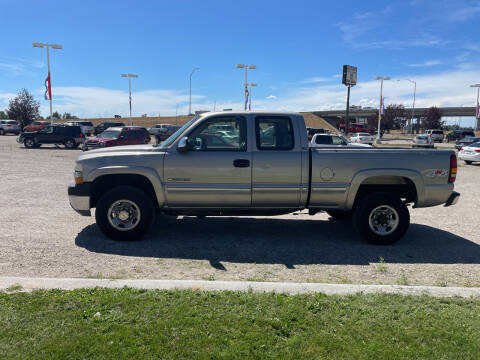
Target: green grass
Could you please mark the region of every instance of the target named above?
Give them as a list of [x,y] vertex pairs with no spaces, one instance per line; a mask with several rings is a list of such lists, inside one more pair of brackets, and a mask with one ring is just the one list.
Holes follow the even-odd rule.
[[359,295],[343,297],[319,295],[303,295],[291,296],[274,294],[186,291],[147,291],[128,289],[84,289],[72,291],[39,291],[31,293],[0,293],[0,359],[231,359],[478,359],[480,352],[480,301],[476,299],[445,299],[388,295]]

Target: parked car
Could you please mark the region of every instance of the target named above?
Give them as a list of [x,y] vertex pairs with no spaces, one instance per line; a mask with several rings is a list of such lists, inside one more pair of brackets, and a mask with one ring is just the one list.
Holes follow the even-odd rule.
[[443,142],[444,136],[443,130],[433,129],[429,129],[431,130],[426,130],[425,133],[431,136],[434,142]]
[[471,130],[465,130],[459,129],[461,130],[455,130],[452,132],[451,132],[446,136],[447,142],[449,142],[463,139],[465,137],[475,137],[475,133]]
[[64,145],[68,149],[75,149],[86,139],[79,126],[66,126],[62,124],[60,125],[49,125],[37,131],[29,132],[23,132],[17,140],[18,143],[23,143],[26,148],[37,148],[44,144]]
[[99,148],[127,145],[148,144],[150,141],[150,135],[144,127],[130,126],[123,127],[111,127],[95,137],[89,138],[84,142],[82,150],[86,151]]
[[70,121],[65,123],[64,124],[64,125],[71,126],[73,125],[78,126],[82,129],[83,134],[87,136],[92,136],[90,135],[94,134],[95,129],[93,123],[89,121]]
[[149,129],[149,133],[155,136],[156,138],[157,143],[158,143],[165,140],[181,127],[180,126],[168,124],[159,124],[155,125]]
[[332,134],[315,134],[310,142],[310,146],[317,147],[340,146],[346,146],[360,148],[371,147],[371,145],[359,143],[353,143],[342,135]]
[[412,141],[412,147],[415,148],[421,147],[424,148],[434,148],[434,142],[431,136],[427,134],[420,134],[415,137]]
[[35,121],[30,124],[24,127],[23,131],[26,132],[32,132],[37,131],[45,127],[50,125],[50,121]]
[[309,141],[313,140],[312,139],[315,134],[326,134],[330,133],[330,131],[326,129],[320,128],[308,128],[307,131],[307,136]]
[[[218,216],[273,216],[308,209],[310,216],[324,210],[334,217],[351,217],[355,228],[361,237],[375,244],[391,244],[401,238],[408,230],[410,219],[408,204],[413,204],[412,209],[442,205],[449,206],[456,203],[460,194],[454,191],[454,183],[457,171],[457,157],[453,150],[376,149],[378,148],[332,150],[309,147],[304,119],[297,113],[239,112],[208,112],[194,118],[167,140],[158,145],[144,145],[99,149],[89,154],[80,155],[74,167],[74,183],[68,187],[69,200],[73,209],[84,216],[91,216],[91,208],[95,208],[96,223],[104,234],[116,240],[138,240],[148,229],[158,212],[169,215]],[[213,125],[229,123],[239,130],[239,143],[198,141],[202,134],[213,135],[204,131]],[[274,131],[272,136],[262,138],[262,131]]]
[[469,137],[464,137],[463,139],[459,140],[456,141],[455,146],[456,149],[459,150],[463,147],[464,147],[476,142],[480,142],[480,137],[473,137],[467,136]]
[[17,135],[19,134],[21,130],[20,126],[18,122],[14,120],[0,120],[0,135],[5,135],[9,133],[13,133],[13,134]]
[[459,152],[458,157],[460,160],[464,160],[467,165],[471,164],[474,162],[480,162],[480,142],[476,142],[461,148]]
[[94,128],[94,135],[97,135],[101,133],[107,129],[111,127],[122,127],[127,126],[122,122],[116,122],[108,121],[110,122],[105,122],[101,123]]
[[352,143],[356,143],[367,144],[372,145],[374,141],[374,137],[370,134],[365,132],[356,132],[358,133],[354,133],[351,137],[350,140]]

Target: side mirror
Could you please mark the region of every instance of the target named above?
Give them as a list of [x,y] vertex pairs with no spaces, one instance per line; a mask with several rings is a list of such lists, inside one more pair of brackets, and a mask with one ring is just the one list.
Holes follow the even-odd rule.
[[179,141],[177,145],[177,151],[179,151],[181,153],[186,153],[188,150],[188,137],[182,137]]

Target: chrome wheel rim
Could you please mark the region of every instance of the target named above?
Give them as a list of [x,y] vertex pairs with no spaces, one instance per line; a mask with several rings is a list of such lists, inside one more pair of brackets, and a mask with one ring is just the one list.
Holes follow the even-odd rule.
[[372,210],[369,216],[369,225],[371,230],[377,235],[382,236],[386,236],[391,234],[398,228],[399,222],[399,216],[397,211],[393,207],[386,205],[381,205]]
[[73,141],[72,140],[68,140],[66,144],[68,148],[69,146],[69,148],[72,147],[73,147]]
[[108,220],[111,226],[120,231],[128,231],[133,229],[139,224],[141,217],[141,212],[139,206],[131,200],[122,199],[114,202],[109,208],[107,214]]
[[33,146],[34,142],[33,140],[29,139],[26,140],[26,145],[29,146]]

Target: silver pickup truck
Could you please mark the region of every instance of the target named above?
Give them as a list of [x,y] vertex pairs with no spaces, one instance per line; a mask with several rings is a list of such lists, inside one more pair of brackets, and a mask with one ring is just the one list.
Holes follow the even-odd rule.
[[157,145],[135,145],[94,150],[79,156],[74,171],[75,183],[68,186],[70,204],[80,215],[90,215],[90,208],[96,208],[95,215],[98,226],[108,237],[119,240],[131,240],[139,238],[149,227],[156,213],[171,215],[214,216],[236,216],[277,215],[308,209],[310,216],[324,210],[333,218],[352,218],[353,225],[364,239],[377,244],[390,244],[401,238],[407,231],[410,220],[407,205],[412,204],[413,208],[455,204],[460,194],[453,191],[457,168],[457,159],[453,151],[382,148],[310,147],[303,117],[296,113],[250,112],[218,112],[201,114],[188,122],[165,141]]

